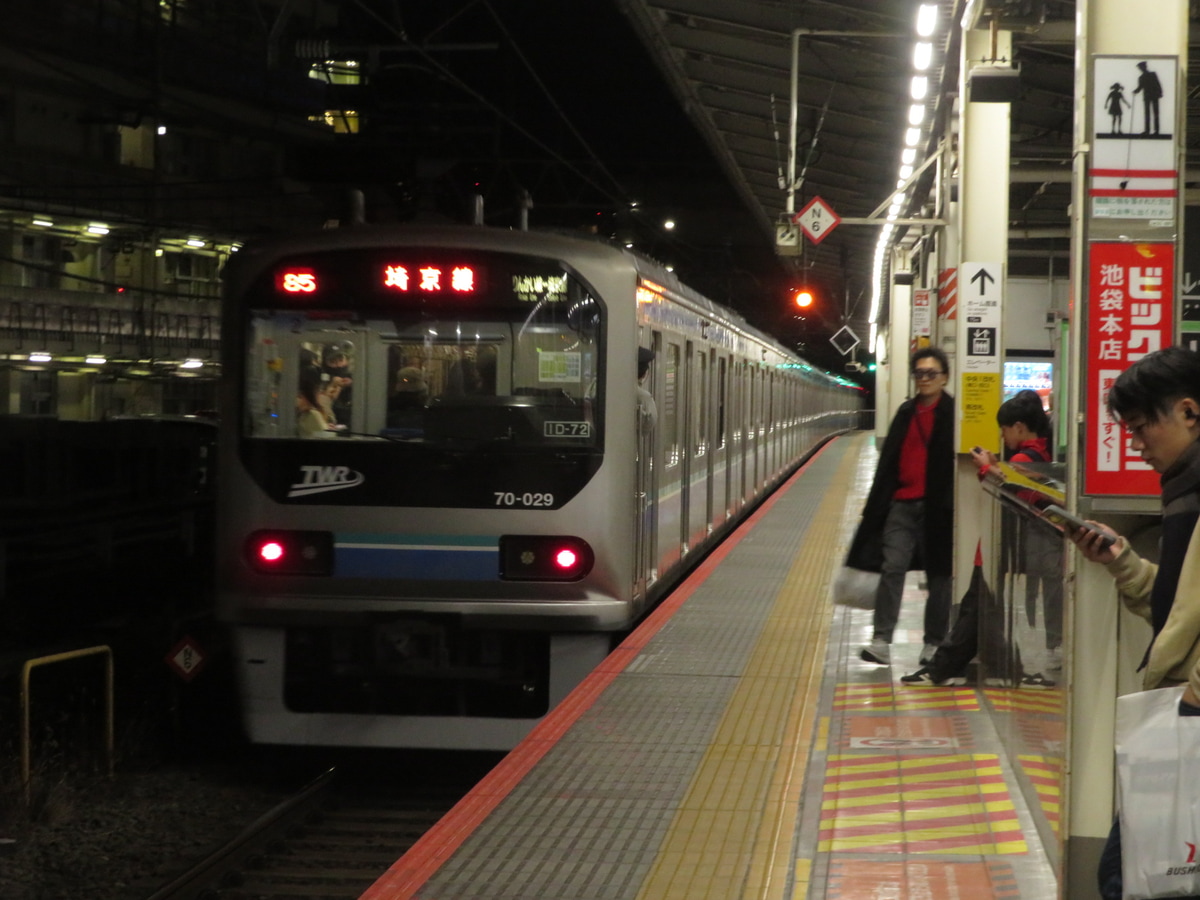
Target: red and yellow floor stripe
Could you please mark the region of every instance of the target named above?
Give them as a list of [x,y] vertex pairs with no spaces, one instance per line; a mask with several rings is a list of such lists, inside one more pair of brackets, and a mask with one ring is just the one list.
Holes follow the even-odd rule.
[[1002,854],[1029,852],[997,754],[902,755],[841,754],[830,756],[826,767],[818,848],[819,852]]
[[839,684],[835,690],[833,705],[834,713],[844,713],[856,711],[898,711],[945,710],[978,711],[981,707],[977,692],[971,687],[899,686],[888,683],[878,684]]

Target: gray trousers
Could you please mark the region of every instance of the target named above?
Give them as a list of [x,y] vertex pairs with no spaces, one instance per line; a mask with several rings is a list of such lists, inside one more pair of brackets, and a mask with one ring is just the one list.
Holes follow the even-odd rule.
[[[875,639],[891,643],[899,615],[906,573],[918,549],[922,550],[922,558],[928,558],[924,551],[924,501],[892,501],[883,530],[883,560],[880,581],[876,596],[873,622]],[[947,635],[952,599],[952,578],[948,575],[931,575],[926,572],[928,587],[924,618],[924,644],[939,645]],[[952,535],[947,535],[946,540],[952,540]]]

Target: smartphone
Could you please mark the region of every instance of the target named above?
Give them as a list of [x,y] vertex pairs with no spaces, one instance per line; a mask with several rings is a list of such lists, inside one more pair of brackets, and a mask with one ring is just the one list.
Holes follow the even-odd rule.
[[1059,506],[1052,504],[1045,507],[1042,512],[1045,519],[1058,526],[1071,529],[1071,532],[1083,528],[1102,534],[1101,546],[1108,548],[1115,542],[1115,538],[1082,519],[1076,515]]

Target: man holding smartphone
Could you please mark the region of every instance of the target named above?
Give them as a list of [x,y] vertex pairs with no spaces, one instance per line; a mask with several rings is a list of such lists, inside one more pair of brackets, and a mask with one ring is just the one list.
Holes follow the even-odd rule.
[[906,573],[910,569],[924,569],[928,585],[924,622],[924,644],[919,663],[928,663],[947,634],[952,598],[954,468],[954,398],[944,391],[950,376],[947,355],[939,348],[929,347],[914,351],[909,364],[916,386],[916,396],[905,401],[896,413],[882,447],[876,472],[846,563],[851,568],[882,573],[875,600],[872,641],[861,652],[861,659],[881,665],[891,664],[890,647],[899,615]]
[[[1068,533],[1085,558],[1104,565],[1114,578],[1120,598],[1130,610],[1151,622],[1154,635],[1141,667],[1144,690],[1186,685],[1179,708],[1180,715],[1200,715],[1200,546],[1193,535],[1200,517],[1200,354],[1180,347],[1171,347],[1145,355],[1117,378],[1108,395],[1107,408],[1130,436],[1131,446],[1161,477],[1163,504],[1162,534],[1158,564],[1151,563],[1134,552],[1126,539],[1101,523],[1090,522],[1095,528],[1080,528]],[[1121,860],[1119,823],[1114,823],[1098,872],[1101,895],[1105,900],[1122,897]]]

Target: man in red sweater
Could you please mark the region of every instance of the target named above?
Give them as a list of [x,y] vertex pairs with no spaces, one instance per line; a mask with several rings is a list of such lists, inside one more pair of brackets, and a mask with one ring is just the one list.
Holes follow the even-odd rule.
[[885,438],[873,484],[847,559],[849,567],[882,573],[875,601],[872,642],[861,651],[862,659],[882,665],[891,664],[890,646],[899,615],[906,572],[911,569],[924,569],[928,585],[924,622],[924,646],[919,662],[927,664],[947,633],[952,600],[954,464],[954,398],[945,391],[950,375],[947,355],[936,346],[917,350],[909,361],[917,393],[900,406]]

